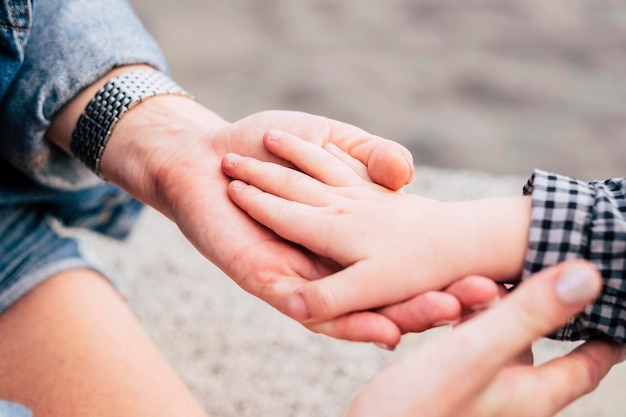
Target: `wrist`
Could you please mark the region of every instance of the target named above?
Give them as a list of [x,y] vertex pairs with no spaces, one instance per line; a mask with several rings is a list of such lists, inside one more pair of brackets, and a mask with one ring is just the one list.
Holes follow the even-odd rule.
[[168,196],[168,188],[175,187],[178,182],[177,174],[186,155],[197,155],[200,151],[205,157],[207,175],[213,165],[219,170],[220,158],[212,152],[211,143],[216,131],[228,123],[220,117],[188,97],[163,95],[151,98],[135,108],[120,120],[110,138],[102,158],[101,167],[104,176],[139,199],[167,214],[171,211],[167,206]]
[[145,65],[131,65],[113,69],[92,84],[86,87],[71,100],[62,107],[51,119],[51,123],[46,133],[46,138],[69,154],[71,154],[70,148],[73,132],[80,116],[84,111],[87,105],[94,97],[99,90],[105,85],[107,81],[126,72],[142,69],[152,69],[152,67]]
[[[211,132],[226,123],[222,118],[197,103],[187,96],[156,93],[153,97],[149,95],[140,100],[139,88],[137,92],[129,91],[131,96],[136,95],[135,99],[123,102],[127,109],[117,115],[113,124],[104,123],[93,127],[108,134],[98,134],[93,143],[101,145],[99,159],[96,163],[98,173],[112,182],[120,186],[137,198],[151,205],[157,204],[155,185],[161,172],[166,171],[168,158],[172,157],[193,138],[201,135],[204,141],[210,144]],[[138,70],[154,70],[148,65],[131,65],[114,69],[79,93],[53,116],[51,124],[46,134],[46,138],[68,153],[72,154],[71,147],[78,145],[77,149],[83,154],[81,159],[93,169],[94,165],[92,146],[86,143],[72,143],[73,132],[77,131],[77,124],[82,115],[87,112],[87,106],[108,82],[118,76]],[[102,116],[98,112],[103,102],[99,102],[94,108],[97,113],[87,114],[97,120],[106,115],[103,120],[111,120],[107,109],[103,108]],[[91,135],[91,127],[87,126],[84,134]],[[147,86],[146,92],[154,91],[151,86]],[[215,165],[219,167],[219,161],[216,157]],[[115,110],[119,103],[114,102]]]
[[[138,70],[147,70],[151,77],[154,70],[147,65],[133,65],[114,69],[79,93],[76,97],[55,114],[47,134],[48,139],[70,154],[73,148],[85,163],[102,176],[121,187],[137,198],[167,214],[169,209],[162,203],[166,198],[158,198],[157,184],[162,183],[158,179],[177,167],[169,163],[192,139],[201,137],[204,143],[210,145],[213,131],[226,123],[222,118],[197,103],[188,96],[177,94],[168,94],[171,88],[185,93],[165,77],[153,76],[159,79],[153,86],[150,81],[145,85],[135,77],[128,81],[118,80],[114,82],[130,82],[127,87],[117,90],[117,86],[109,82],[118,76]],[[87,142],[73,142],[73,132],[79,131],[78,122],[84,113],[86,117],[81,124],[78,138]],[[109,105],[109,96],[113,99],[115,91],[125,91]],[[110,96],[103,91],[105,84],[110,85],[113,90]],[[217,156],[213,163],[217,168],[220,162]],[[94,101],[92,111],[85,108]],[[92,157],[97,154],[97,161]],[[211,162],[205,158],[207,165]]]
[[468,267],[464,274],[475,274],[484,276],[499,282],[518,282],[521,276],[527,248],[531,213],[531,200],[527,197],[510,197],[508,198],[495,198],[459,203],[460,207],[471,219],[470,223],[472,228],[469,239],[461,243],[468,249]]
[[154,69],[143,69],[127,72],[111,79],[98,91],[80,116],[73,131],[70,146],[71,153],[97,175],[104,179],[101,169],[102,156],[113,132],[121,119],[137,106],[155,97],[166,95],[189,96],[189,94],[162,72]]

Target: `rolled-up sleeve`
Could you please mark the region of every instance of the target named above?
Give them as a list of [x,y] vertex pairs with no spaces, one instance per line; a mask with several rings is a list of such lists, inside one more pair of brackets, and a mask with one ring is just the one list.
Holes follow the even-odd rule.
[[46,141],[44,136],[53,115],[79,92],[117,66],[141,63],[150,65],[166,71],[166,63],[156,43],[143,26],[126,0],[46,0],[35,3],[32,31],[25,52],[24,62],[0,105],[0,153],[5,160],[40,183],[60,189],[79,189],[95,185],[100,181],[77,161]]
[[626,343],[626,179],[619,178],[602,181],[583,182],[567,177],[536,170],[524,189],[524,194],[532,196],[532,214],[528,248],[524,269],[524,277],[554,264],[571,259],[587,259],[595,265],[603,277],[603,288],[600,296],[580,314],[550,336],[562,340],[577,340],[606,335],[621,343]]

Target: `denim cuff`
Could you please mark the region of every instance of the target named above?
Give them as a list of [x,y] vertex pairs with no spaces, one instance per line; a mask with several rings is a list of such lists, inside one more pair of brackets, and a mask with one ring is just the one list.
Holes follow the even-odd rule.
[[133,64],[146,64],[167,72],[166,62],[154,40],[145,29],[126,0],[47,0],[36,3],[33,15],[33,25],[25,51],[24,61],[0,106],[0,153],[4,159],[21,171],[41,184],[61,190],[76,190],[94,186],[102,182],[77,160],[45,140],[44,136],[53,115],[82,90],[116,67]]

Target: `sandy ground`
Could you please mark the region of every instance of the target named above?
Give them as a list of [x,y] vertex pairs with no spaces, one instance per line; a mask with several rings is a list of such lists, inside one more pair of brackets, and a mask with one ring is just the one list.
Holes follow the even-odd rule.
[[[296,0],[180,0],[174,3],[156,0],[131,0],[169,59],[174,76],[204,104],[232,120],[267,108],[284,108],[308,111],[351,122],[378,134],[404,143],[413,153],[418,164],[517,176],[509,177],[421,168],[410,191],[449,200],[518,193],[525,177],[535,166],[587,179],[621,175],[626,141],[619,140],[626,128],[623,106],[626,96],[626,14],[620,1],[597,1],[393,0],[300,1]],[[121,246],[98,240],[99,249],[127,276],[130,301],[156,341],[212,416],[339,416],[364,382],[392,359],[434,333],[408,337],[397,352],[387,353],[369,345],[341,342],[310,333],[236,287],[227,277],[198,255],[171,224],[154,212],[147,213],[132,240]],[[626,403],[622,388],[626,382],[626,367],[617,367],[594,394],[583,399],[562,413],[562,417],[624,416]],[[542,359],[557,355],[572,346],[543,341],[537,349]]]

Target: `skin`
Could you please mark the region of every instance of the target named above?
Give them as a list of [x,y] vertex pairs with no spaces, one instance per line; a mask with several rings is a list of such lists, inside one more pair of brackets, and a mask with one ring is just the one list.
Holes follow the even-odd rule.
[[[554,284],[564,270],[576,264],[569,264],[542,272],[522,285],[502,302],[452,331],[428,342],[375,377],[355,400],[346,416],[466,416],[528,416],[527,404],[533,404],[533,416],[548,416],[594,388],[614,363],[620,360],[623,351],[614,344],[597,341],[589,342],[574,352],[535,369],[519,359],[530,355],[519,355],[534,339],[563,323],[597,294],[601,285],[597,273],[584,264],[591,279],[585,290],[569,292],[566,302],[555,293]],[[201,417],[206,415],[180,379],[156,349],[124,301],[105,279],[91,270],[72,270],[51,277],[0,316],[0,334],[11,336],[0,338],[0,398],[27,406],[38,416],[162,416],[181,415]],[[564,385],[556,382],[572,381]]]
[[[103,172],[110,179],[177,222],[198,249],[229,273],[242,287],[288,313],[291,290],[336,269],[337,265],[309,254],[304,255],[242,214],[226,197],[228,179],[219,171],[219,162],[227,152],[234,151],[284,163],[264,150],[260,139],[269,126],[291,127],[298,134],[308,137],[319,147],[333,140],[369,165],[368,170],[346,158],[349,165],[393,188],[410,178],[412,170],[400,181],[392,167],[401,167],[396,147],[345,125],[301,113],[272,112],[255,115],[234,124],[226,123],[213,113],[187,99],[176,97],[153,98],[132,111],[116,128],[103,162]],[[155,348],[121,298],[101,276],[89,270],[70,270],[50,278],[19,301],[0,317],[0,334],[11,336],[0,338],[0,397],[26,405],[38,416],[129,415],[142,416],[205,415],[188,390]],[[456,321],[468,306],[492,302],[498,296],[493,281],[478,277],[470,277],[447,286],[446,292],[426,291],[404,302],[373,311],[342,316],[333,321],[317,322],[321,330],[338,337],[381,341],[389,323],[394,327],[390,347],[395,343],[398,332],[430,327],[440,321]],[[65,150],[69,148],[69,136],[77,116],[104,78],[82,94],[55,116],[48,137]],[[385,393],[372,385],[356,400],[354,411]],[[253,248],[256,256],[246,254],[248,248]],[[382,169],[389,163],[392,169]]]
[[[251,116],[236,123],[227,123],[209,110],[184,97],[156,97],[131,110],[115,128],[101,166],[106,177],[173,220],[202,253],[217,264],[245,289],[285,312],[288,296],[304,283],[337,269],[336,264],[309,254],[305,255],[251,220],[230,201],[226,192],[228,180],[220,170],[221,159],[229,150],[284,163],[266,151],[262,143],[263,136],[270,126],[289,128],[320,146],[333,141],[370,164],[366,174],[393,188],[398,188],[412,177],[411,157],[403,148],[347,125],[316,116],[290,112],[267,112]],[[0,398],[25,405],[38,416],[169,416],[173,415],[204,416],[204,412],[186,387],[160,354],[120,296],[103,277],[90,270],[79,269],[66,271],[51,277],[16,303],[0,317],[0,352]],[[400,332],[424,330],[435,325],[457,320],[466,306],[491,301],[497,296],[497,289],[490,280],[468,279],[451,286],[444,292],[428,291],[386,311],[372,311],[343,316],[327,322],[319,330],[340,338],[378,342],[390,349],[398,342]],[[98,88],[111,76],[137,67],[116,69],[81,93],[54,117],[47,138],[69,153],[70,135],[79,114]]]
[[99,274],[89,270],[72,270],[51,277],[28,294],[0,316],[0,334],[9,336],[0,338],[0,398],[27,406],[37,417],[96,415],[100,417],[137,416],[205,416],[204,412],[183,383],[156,349],[120,296]]
[[[290,314],[288,299],[307,282],[321,278],[337,270],[337,264],[326,259],[297,249],[251,219],[230,200],[227,194],[228,179],[220,169],[221,160],[229,151],[282,164],[287,162],[267,151],[262,140],[270,128],[277,127],[292,132],[317,148],[333,142],[363,164],[368,180],[396,190],[411,180],[414,170],[410,153],[398,144],[370,134],[353,126],[322,117],[299,112],[271,111],[254,114],[231,124],[186,96],[159,96],[149,99],[127,112],[114,128],[102,158],[102,171],[105,177],[174,221],[189,240],[203,255],[219,267],[245,290],[262,299],[283,313]],[[422,330],[434,323],[457,319],[462,308],[453,295],[442,293],[411,301],[407,309],[429,311],[419,322],[394,322],[379,312],[370,311],[326,317],[323,324],[313,330],[341,339],[376,342],[387,347],[396,346],[402,332]],[[145,67],[131,66],[116,69],[82,92],[54,116],[47,138],[69,153],[72,129],[87,103],[108,79],[123,72]],[[493,288],[477,297],[488,301],[493,295]],[[431,303],[420,307],[421,299]]]
[[[423,290],[445,286],[458,275],[471,271],[488,271],[496,281],[515,282],[520,273],[529,215],[529,202],[526,198],[448,204],[390,191],[366,182],[345,167],[348,156],[329,146],[328,152],[310,147],[287,134],[275,131],[266,143],[268,149],[291,162],[310,177],[297,171],[235,155],[228,155],[223,162],[223,171],[236,180],[228,187],[231,198],[254,218],[280,235],[324,256],[330,257],[345,268],[327,278],[306,284],[293,306],[304,315],[332,315],[339,311],[383,305]],[[467,320],[450,333],[430,341],[404,357],[376,376],[350,406],[345,417],[390,416],[461,417],[466,416],[552,416],[576,399],[593,390],[614,364],[622,360],[624,348],[610,342],[597,340],[587,342],[572,352],[538,367],[532,367],[531,343],[562,325],[580,311],[600,293],[602,282],[597,270],[585,262],[571,262],[540,272],[523,283],[492,308]],[[326,310],[312,310],[324,297],[337,303],[324,305]],[[384,311],[402,314],[402,306],[383,307]]]
[[[0,342],[0,398],[26,406],[38,417],[96,415],[101,417],[134,416],[162,416],[183,415],[193,417],[206,415],[189,390],[161,355],[123,299],[107,280],[94,271],[83,269],[76,269],[60,273],[43,282],[0,316]],[[426,299],[404,304],[401,320],[409,321],[411,326],[432,327],[432,320],[441,318],[440,313],[423,307],[445,300],[475,304],[476,287],[493,281],[470,279],[449,287],[449,293],[427,293],[423,295]],[[461,313],[457,312],[451,318],[455,318]]]
[[288,301],[289,315],[310,323],[332,318],[354,311],[373,309],[401,302],[417,294],[444,289],[459,279],[469,275],[487,276],[498,282],[516,283],[521,274],[526,247],[531,207],[529,197],[502,198],[456,203],[445,203],[410,194],[395,192],[366,180],[353,165],[360,163],[330,144],[324,149],[314,146],[288,133],[274,130],[266,138],[265,143],[268,149],[280,158],[290,161],[298,170],[234,154],[227,155],[222,162],[223,171],[234,180],[228,188],[230,198],[253,218],[285,239],[296,243],[321,256],[334,260],[344,268],[324,278],[305,283]]
[[[540,417],[552,416],[581,396],[592,391],[615,364],[621,361],[625,352],[625,348],[611,342],[599,340],[588,341],[571,352],[533,368],[530,352],[532,342],[563,324],[591,301],[601,290],[601,278],[592,266],[582,262],[572,262],[542,271],[526,281],[495,307],[460,325],[451,332],[429,341],[408,354],[374,377],[351,405],[345,417],[413,416],[434,417],[494,416],[523,417],[530,415]],[[573,279],[576,284],[559,285],[562,279]]]

